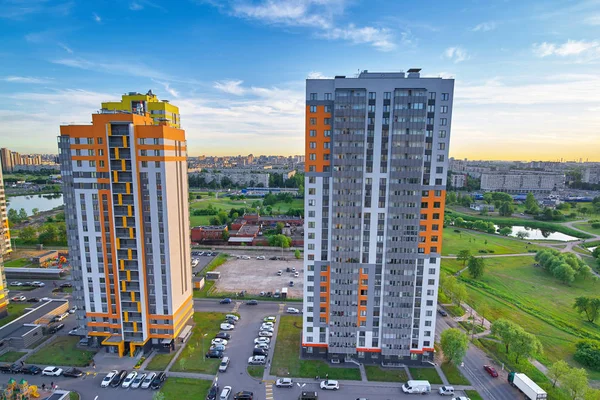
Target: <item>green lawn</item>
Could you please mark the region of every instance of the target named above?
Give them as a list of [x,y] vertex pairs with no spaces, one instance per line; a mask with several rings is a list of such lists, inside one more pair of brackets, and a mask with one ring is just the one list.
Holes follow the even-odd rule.
[[470,400],[483,400],[483,399],[479,393],[475,390],[465,390],[465,393]]
[[[468,333],[470,334],[472,331],[473,327],[471,322],[469,321],[458,321],[459,325]],[[480,320],[478,318],[478,320],[475,324],[475,334],[481,333],[481,332],[485,331],[485,328],[481,326]]]
[[300,359],[300,351],[302,328],[302,316],[295,316],[285,315],[280,318],[278,332],[270,373],[277,376],[289,377],[313,378],[316,376],[324,377],[327,373],[330,379],[351,380],[361,380],[359,368],[340,368],[330,366],[327,362],[319,360],[306,360]]
[[459,369],[454,363],[450,362],[445,362],[441,364],[441,368],[449,383],[455,385],[470,385],[471,383],[464,377],[462,373]]
[[8,316],[0,319],[0,326],[3,326],[22,316],[26,312],[25,309],[32,306],[32,303],[20,302],[9,302],[7,307],[8,311]]
[[220,359],[209,358],[205,358],[205,353],[209,350],[212,340],[219,331],[219,324],[225,320],[225,313],[211,312],[196,312],[193,317],[195,324],[192,335],[184,349],[170,370],[178,372],[193,372],[213,374],[217,372]]
[[436,368],[426,368],[408,367],[413,380],[426,380],[430,382],[430,384],[443,384],[443,382],[435,369]]
[[171,353],[161,353],[155,354],[146,367],[147,370],[158,371],[164,371],[168,365],[175,355],[175,351]]
[[403,368],[389,369],[384,369],[378,366],[369,365],[365,365],[365,369],[368,381],[396,382],[405,382],[408,380],[408,376]]
[[[581,338],[586,338],[600,340],[600,332],[598,325],[588,323],[572,309],[574,298],[581,296],[597,296],[599,285],[591,281],[576,281],[570,286],[564,285],[541,268],[533,266],[534,262],[533,257],[507,257],[487,260],[487,267],[484,276],[478,281],[467,280],[467,286],[470,298],[469,302],[477,309],[479,305],[486,304],[489,310],[487,317],[492,321],[498,318],[505,318],[517,322],[526,330],[536,335],[544,347],[544,354],[538,360],[547,365],[562,358],[573,364],[572,356],[575,342]],[[591,379],[600,379],[600,372],[588,371]]]
[[190,214],[190,225],[191,227],[198,226],[205,226],[210,225],[210,218],[213,216],[195,216]]
[[31,264],[31,261],[25,258],[21,258],[19,259],[4,261],[4,266],[8,268],[19,268],[27,266]]
[[93,357],[96,353],[92,351],[84,350],[77,348],[79,337],[67,336],[58,336],[55,340],[27,358],[24,362],[31,364],[53,365],[66,366],[83,367],[88,366],[91,362]]
[[292,199],[294,200],[290,203],[278,202],[271,206],[272,208],[273,214],[285,214],[288,210],[293,209],[304,209],[304,199]]
[[262,378],[264,374],[265,366],[261,366],[255,365],[253,366],[249,366],[247,367],[247,371],[250,376],[254,378],[262,379]]
[[12,351],[8,351],[0,356],[0,362],[14,362],[16,361],[27,353],[25,352]]
[[171,377],[166,380],[164,385],[160,391],[164,396],[164,400],[198,399],[204,399],[208,393],[208,391],[212,385],[212,381],[196,379]]
[[[470,250],[472,255],[476,256],[483,253],[479,251],[486,251],[490,254],[520,254],[529,252],[531,250],[537,250],[541,249],[539,246],[527,244],[527,240],[514,239],[505,237],[498,235],[487,234],[470,230],[458,229],[448,225],[443,232],[442,255],[457,255],[462,250]],[[461,232],[454,232],[458,230]]]
[[463,308],[456,305],[449,305],[451,306],[446,306],[444,307],[446,311],[448,311],[449,314],[454,317],[459,317],[464,315],[465,314],[465,310]]
[[593,234],[600,235],[600,228],[593,228],[590,223],[586,223],[582,222],[580,223],[575,223],[574,226],[575,227],[582,230]]

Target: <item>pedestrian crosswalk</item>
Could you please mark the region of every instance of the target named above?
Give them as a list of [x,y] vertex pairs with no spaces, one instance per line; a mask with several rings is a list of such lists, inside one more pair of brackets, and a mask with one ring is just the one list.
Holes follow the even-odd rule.
[[235,304],[233,310],[230,312],[234,313],[237,313],[241,304],[243,303],[241,302],[235,302]]
[[284,303],[280,303],[279,305],[279,309],[278,313],[283,313],[284,311],[285,304]]
[[266,393],[266,400],[272,400],[274,399],[273,392],[273,387],[274,381],[264,381],[265,385]]

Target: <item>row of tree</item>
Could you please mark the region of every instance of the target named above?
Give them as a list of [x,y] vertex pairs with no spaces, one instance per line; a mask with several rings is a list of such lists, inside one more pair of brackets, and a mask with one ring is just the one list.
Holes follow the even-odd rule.
[[450,215],[445,216],[445,224],[463,228],[470,229],[493,234],[496,233],[496,228],[493,222],[481,220],[472,221],[466,220],[461,217],[454,218]]
[[578,400],[596,400],[600,399],[600,391],[589,386],[588,374],[586,370],[582,368],[572,368],[566,361],[560,360],[552,364],[548,369],[547,376],[552,382],[552,387],[554,387],[558,384],[561,388],[565,390],[571,399]]
[[57,222],[53,223],[47,223],[40,227],[28,226],[23,228],[19,231],[15,231],[13,235],[19,238],[23,243],[30,244],[59,245],[66,246],[67,242],[66,225],[64,222]]
[[573,253],[560,253],[559,251],[552,249],[537,251],[535,258],[536,261],[547,271],[562,282],[569,285],[577,279],[581,280],[592,279],[597,280],[597,277],[593,275],[590,267],[581,260]]
[[515,362],[519,363],[519,358],[523,357],[527,358],[534,355],[542,355],[543,349],[541,344],[535,335],[527,332],[519,325],[511,321],[501,318],[492,323],[491,329],[491,333],[496,336],[501,340],[505,347],[507,355],[510,354],[510,350],[515,356]]

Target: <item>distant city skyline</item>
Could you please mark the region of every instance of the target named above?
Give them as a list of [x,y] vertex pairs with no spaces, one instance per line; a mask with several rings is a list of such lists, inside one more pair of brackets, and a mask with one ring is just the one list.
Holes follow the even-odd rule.
[[[420,67],[424,76],[455,77],[452,154],[455,158],[522,160],[588,159],[599,162],[598,141],[600,101],[598,63],[600,59],[600,14],[595,2],[580,0],[568,2],[558,0],[522,2],[440,3],[433,7],[417,3],[408,8],[400,3],[380,1],[320,0],[239,0],[176,2],[167,7],[145,0],[116,3],[24,0],[5,4],[0,14],[4,30],[2,57],[10,62],[0,63],[0,143],[20,153],[54,153],[60,123],[90,123],[89,116],[101,102],[119,98],[124,92],[153,90],[160,98],[169,99],[180,107],[182,128],[186,130],[190,154],[224,155],[241,153],[295,155],[304,152],[304,116],[303,107],[305,77],[354,76],[360,70],[389,71]],[[149,41],[145,32],[159,32]]]

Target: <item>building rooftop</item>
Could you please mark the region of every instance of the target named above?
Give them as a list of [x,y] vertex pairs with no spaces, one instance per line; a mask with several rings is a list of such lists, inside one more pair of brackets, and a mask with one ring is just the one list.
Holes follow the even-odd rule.
[[19,336],[32,328],[23,329],[26,324],[34,324],[36,320],[38,320],[58,307],[68,300],[53,300],[40,303],[33,303],[30,311],[6,325],[0,328],[0,339],[5,339],[10,337]]

